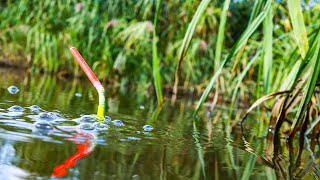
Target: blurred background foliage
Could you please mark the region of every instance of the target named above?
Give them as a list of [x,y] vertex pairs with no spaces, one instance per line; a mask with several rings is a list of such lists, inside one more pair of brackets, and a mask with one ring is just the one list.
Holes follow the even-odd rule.
[[[153,22],[157,0],[128,0],[124,1],[112,0],[105,1],[97,0],[89,0],[77,1],[73,0],[55,1],[45,0],[41,1],[29,0],[8,0],[0,2],[0,55],[1,63],[29,67],[31,72],[40,72],[57,73],[61,75],[81,75],[79,67],[75,63],[68,51],[70,46],[77,47],[99,78],[114,85],[124,87],[129,85],[138,86],[141,90],[152,86],[152,42]],[[224,0],[215,0],[210,2],[205,12],[197,26],[196,31],[185,58],[185,62],[182,66],[180,85],[191,87],[205,87],[214,71],[214,57],[221,12],[223,7]],[[164,87],[172,86],[179,50],[186,31],[191,20],[201,1],[197,0],[181,0],[177,1],[162,1],[157,32],[158,40],[158,51],[160,63],[160,71]],[[274,14],[273,20],[275,24],[273,29],[274,37],[274,45],[273,54],[275,70],[280,70],[285,65],[290,63],[288,54],[293,47],[293,40],[286,1],[275,1],[272,6]],[[224,57],[245,29],[249,21],[254,0],[232,0],[227,13],[227,19],[222,56]],[[251,38],[245,48],[238,71],[242,69],[249,62],[257,48],[262,46],[262,27]],[[315,22],[319,22],[319,12],[320,6],[312,1],[303,1],[305,23],[310,31],[315,28]],[[231,66],[226,68],[224,75],[232,77]]]

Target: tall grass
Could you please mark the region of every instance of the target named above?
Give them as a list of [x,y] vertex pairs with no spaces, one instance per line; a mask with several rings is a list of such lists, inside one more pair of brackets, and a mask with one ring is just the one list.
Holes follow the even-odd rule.
[[263,52],[264,56],[263,59],[264,59],[263,63],[263,67],[264,87],[264,92],[265,94],[269,93],[269,88],[271,84],[272,71],[273,51],[272,45],[273,33],[273,19],[272,8],[270,8],[267,13],[266,17],[263,22]]
[[219,68],[212,77],[207,87],[203,93],[200,99],[194,112],[194,116],[196,116],[203,103],[204,103],[208,96],[216,80],[221,73],[221,72],[224,67],[231,59],[240,49],[246,42],[248,39],[257,28],[264,19],[267,13],[271,6],[271,0],[268,0],[265,4],[265,6],[261,13],[253,20],[251,24],[249,24],[247,28],[235,44],[228,55],[224,60]]
[[176,68],[175,79],[173,90],[174,96],[176,96],[178,90],[179,78],[179,74],[181,66],[182,63],[188,49],[194,33],[196,29],[196,26],[200,19],[204,13],[210,1],[211,0],[202,0],[197,10],[192,19],[192,20],[188,26],[188,28],[183,39],[183,41],[181,45],[178,57],[178,63]]
[[153,71],[154,83],[155,85],[158,102],[158,105],[161,106],[163,102],[162,90],[161,83],[160,69],[159,62],[160,64],[157,49],[157,38],[156,31],[158,24],[158,19],[160,11],[160,7],[162,4],[162,0],[158,0],[157,2],[155,18],[154,19],[154,24],[153,37],[152,44],[153,62]]
[[217,43],[215,51],[214,66],[215,71],[214,72],[220,67],[221,61],[221,54],[223,46],[223,41],[225,37],[225,30],[227,15],[228,10],[230,2],[230,0],[225,0],[222,12],[220,18],[219,29],[217,37]]

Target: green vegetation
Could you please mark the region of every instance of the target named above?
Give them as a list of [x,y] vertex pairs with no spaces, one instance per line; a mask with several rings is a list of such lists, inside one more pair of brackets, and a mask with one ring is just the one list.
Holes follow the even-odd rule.
[[[197,116],[199,110],[208,99],[215,84],[215,90],[225,97],[232,97],[231,107],[235,106],[237,100],[247,100],[252,96],[250,103],[255,107],[266,100],[278,95],[274,104],[264,103],[265,107],[272,108],[271,118],[269,126],[276,131],[283,127],[292,138],[299,129],[305,131],[310,123],[314,128],[319,126],[311,123],[316,120],[319,99],[314,94],[319,76],[320,20],[320,3],[313,1],[290,0],[286,1],[259,0],[225,1],[194,0],[178,1],[132,0],[124,1],[81,1],[67,0],[63,2],[45,0],[41,1],[30,0],[12,1],[1,2],[0,13],[0,45],[2,58],[20,56],[24,57],[31,70],[79,75],[79,70],[68,53],[68,47],[72,45],[78,48],[100,79],[125,89],[130,85],[142,93],[154,85],[160,106],[163,102],[162,91],[163,87],[173,88],[174,100],[180,87],[192,91],[196,89],[198,93],[203,93],[195,109],[194,116]],[[213,104],[219,99],[215,96]]]

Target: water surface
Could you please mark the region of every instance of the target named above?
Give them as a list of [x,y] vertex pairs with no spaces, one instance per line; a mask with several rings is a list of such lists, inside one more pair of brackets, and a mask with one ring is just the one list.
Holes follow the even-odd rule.
[[[299,141],[291,146],[286,145],[285,139],[281,137],[276,141],[268,142],[266,138],[268,134],[267,123],[258,119],[258,114],[248,120],[243,130],[235,119],[243,114],[243,110],[233,110],[235,115],[229,118],[230,110],[227,105],[217,107],[210,117],[205,106],[196,121],[191,117],[195,102],[191,99],[181,99],[173,105],[168,100],[158,115],[156,108],[156,99],[150,95],[137,92],[130,92],[122,93],[114,89],[109,85],[104,84],[107,92],[107,117],[105,123],[100,124],[90,117],[96,112],[98,103],[97,93],[88,80],[63,79],[47,75],[31,75],[24,72],[10,69],[0,69],[0,175],[15,179],[36,178],[53,179],[57,178],[68,179],[242,179],[258,179],[300,177],[317,177],[317,164],[312,168],[307,169],[305,164],[310,164],[308,151],[304,151],[299,155]],[[16,86],[19,91],[12,93],[7,89],[11,86]],[[297,160],[302,157],[305,161],[298,163]]]

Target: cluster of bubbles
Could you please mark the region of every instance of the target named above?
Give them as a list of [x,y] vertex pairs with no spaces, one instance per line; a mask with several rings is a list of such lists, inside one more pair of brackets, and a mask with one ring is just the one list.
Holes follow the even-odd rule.
[[[7,109],[11,113],[15,113],[16,116],[20,116],[28,108],[32,115],[28,115],[29,118],[34,121],[33,126],[33,131],[40,132],[47,132],[45,133],[69,131],[92,133],[99,133],[108,131],[112,127],[116,128],[119,127],[124,127],[125,123],[118,119],[112,120],[109,116],[105,116],[103,120],[99,120],[95,115],[83,115],[78,118],[70,120],[67,119],[63,116],[56,112],[48,112],[42,109],[38,105],[34,105],[24,108],[18,105],[14,105]],[[10,94],[16,94],[20,91],[16,86],[9,86],[8,90]],[[149,132],[153,131],[153,127],[150,125],[144,125],[142,128],[144,132]],[[128,137],[128,140],[140,140],[140,138],[132,137]],[[61,124],[67,124],[67,126],[61,126]]]

